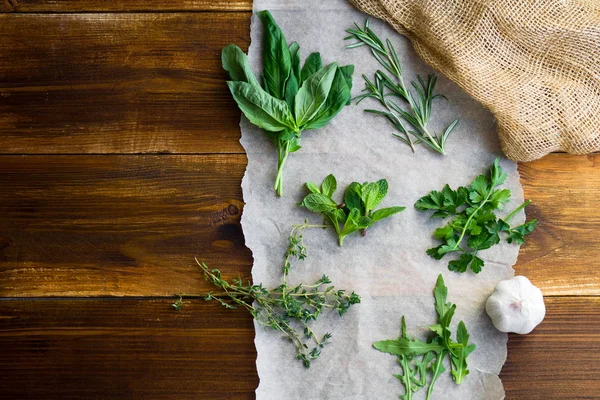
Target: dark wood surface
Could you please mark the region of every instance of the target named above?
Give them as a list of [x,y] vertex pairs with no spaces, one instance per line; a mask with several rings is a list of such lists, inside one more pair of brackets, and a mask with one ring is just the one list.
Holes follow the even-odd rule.
[[[239,219],[242,206],[240,183],[246,160],[239,142],[239,113],[227,93],[219,58],[220,48],[231,41],[246,49],[249,43],[249,1],[29,1],[5,0],[0,8],[0,66],[0,348],[0,399],[251,399],[257,383],[251,319],[241,311],[224,310],[200,300],[189,301],[181,313],[171,309],[172,293],[203,291],[208,287],[192,264],[195,255],[222,269],[227,276],[249,276],[253,257],[244,246]],[[549,310],[546,321],[530,336],[510,335],[508,360],[501,374],[509,399],[600,398],[598,367],[600,339],[595,327],[600,321],[600,247],[597,232],[600,228],[600,156],[578,157],[556,153],[541,160],[519,166],[526,197],[535,201],[528,211],[541,225],[521,251],[516,269],[542,288]]]

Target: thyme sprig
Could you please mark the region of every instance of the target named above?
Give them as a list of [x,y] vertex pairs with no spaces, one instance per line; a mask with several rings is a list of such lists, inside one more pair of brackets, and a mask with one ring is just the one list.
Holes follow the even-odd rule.
[[[353,39],[357,41],[347,46],[347,48],[353,48],[365,46],[370,47],[372,54],[383,67],[391,74],[392,78],[382,70],[377,70],[373,81],[363,74],[365,85],[364,93],[356,97],[358,104],[367,98],[374,98],[386,109],[382,110],[368,109],[364,111],[386,117],[401,134],[392,134],[410,146],[414,153],[416,145],[422,143],[438,153],[446,155],[445,144],[450,134],[456,126],[459,120],[455,119],[442,133],[438,134],[431,133],[427,126],[431,116],[433,99],[446,97],[434,93],[437,77],[433,74],[429,74],[426,81],[421,76],[417,75],[417,81],[411,81],[413,91],[405,84],[401,65],[397,53],[389,39],[385,43],[370,29],[368,19],[363,29],[355,23],[356,29],[348,29],[349,36],[344,39]],[[403,109],[390,98],[396,97],[409,105],[409,112]]]
[[[307,254],[303,239],[304,229],[323,228],[323,225],[311,225],[306,222],[300,225],[294,225],[289,237],[289,245],[285,255],[282,284],[274,289],[267,289],[261,284],[244,283],[240,277],[229,282],[223,278],[219,269],[211,269],[203,262],[195,260],[207,280],[222,291],[216,293],[210,292],[202,298],[207,301],[216,301],[227,309],[245,308],[259,325],[281,332],[296,347],[296,358],[302,361],[303,365],[308,368],[313,360],[318,359],[324,347],[331,342],[332,333],[318,334],[311,328],[311,322],[317,320],[320,315],[328,310],[335,311],[342,317],[352,305],[360,303],[359,295],[342,290],[336,290],[325,274],[312,284],[303,283],[291,287],[286,282],[294,259],[304,260]],[[181,309],[183,297],[190,295],[181,295],[173,305],[177,310]]]

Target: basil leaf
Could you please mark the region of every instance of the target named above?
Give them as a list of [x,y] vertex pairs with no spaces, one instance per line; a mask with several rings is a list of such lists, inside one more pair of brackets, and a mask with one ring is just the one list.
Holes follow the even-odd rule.
[[260,87],[244,82],[238,82],[228,81],[227,84],[233,96],[239,107],[251,123],[259,127],[272,132],[278,132],[287,129],[295,129],[293,117],[287,103],[281,100],[276,99],[267,93]]
[[294,109],[295,97],[299,89],[300,65],[299,46],[295,41],[289,47],[291,58],[292,68],[288,79],[285,88],[285,99],[291,109]]
[[311,120],[324,105],[327,99],[337,68],[337,63],[331,63],[326,67],[318,71],[312,75],[303,83],[295,97],[294,113],[297,125],[301,130]]
[[[351,94],[352,74],[355,67],[351,65],[338,68],[334,77],[330,91],[324,107],[320,110],[318,114],[314,116],[306,127],[306,129],[317,129],[324,126],[340,112],[342,108],[350,102],[351,98]],[[350,75],[349,79],[350,83],[348,87],[348,79],[346,75],[349,71]]]
[[321,53],[315,52],[309,55],[305,61],[305,63],[301,71],[300,77],[300,81],[303,82],[316,72],[322,68],[322,62],[320,54]]
[[221,57],[223,67],[229,74],[231,80],[245,82],[258,86],[260,85],[250,67],[246,54],[236,45],[230,44],[223,49]]
[[291,54],[284,36],[281,30],[273,18],[269,11],[264,11],[257,13],[265,28],[263,50],[263,83],[267,92],[278,99],[285,99],[285,86],[291,72]]

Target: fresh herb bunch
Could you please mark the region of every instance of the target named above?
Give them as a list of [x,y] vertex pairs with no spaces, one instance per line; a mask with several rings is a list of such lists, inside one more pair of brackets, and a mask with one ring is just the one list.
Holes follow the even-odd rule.
[[401,334],[398,339],[374,342],[374,347],[381,351],[398,356],[398,362],[402,369],[402,374],[395,375],[403,384],[405,393],[399,397],[404,400],[411,400],[414,393],[427,386],[427,377],[431,375],[427,392],[427,400],[431,399],[435,382],[446,369],[444,365],[446,357],[450,358],[451,374],[456,384],[461,384],[469,373],[467,358],[477,347],[473,344],[469,344],[469,334],[463,321],[459,322],[456,333],[456,341],[451,338],[451,330],[450,326],[457,305],[447,302],[448,289],[445,284],[441,273],[438,277],[434,291],[435,307],[437,314],[437,324],[429,327],[432,333],[429,339],[425,342],[407,335],[404,315],[401,322]]
[[240,109],[251,123],[265,130],[266,134],[277,147],[278,155],[278,168],[274,188],[279,196],[283,194],[283,168],[289,154],[299,150],[301,133],[305,130],[321,128],[337,115],[345,105],[350,104],[354,65],[338,66],[335,62],[323,67],[320,54],[315,52],[309,55],[301,69],[300,64],[300,47],[295,41],[288,46],[287,41],[269,11],[263,11],[258,14],[265,28],[263,53],[264,65],[262,76],[262,88],[251,69],[246,56],[240,48],[232,44],[222,50],[222,64],[232,80],[227,83],[232,94]]
[[[357,97],[358,103],[367,98],[372,98],[378,100],[385,110],[368,109],[364,111],[386,117],[401,134],[392,134],[409,145],[414,153],[416,144],[423,143],[436,152],[446,155],[445,144],[450,134],[459,122],[456,118],[441,134],[432,134],[427,127],[431,114],[433,99],[446,97],[434,93],[437,77],[432,74],[428,75],[427,81],[417,75],[417,81],[410,81],[414,91],[407,87],[404,82],[402,69],[396,52],[390,40],[386,39],[386,44],[370,29],[368,19],[362,29],[355,23],[356,29],[346,30],[351,35],[344,39],[353,39],[358,41],[347,46],[347,48],[354,48],[366,45],[370,47],[373,55],[384,68],[391,74],[392,78],[383,71],[379,70],[375,73],[374,82],[364,75],[365,85],[364,94]],[[392,98],[396,97],[408,105],[409,111],[404,110]]]
[[[311,361],[319,357],[323,348],[329,343],[332,336],[329,332],[321,336],[316,334],[310,326],[312,321],[317,320],[320,315],[327,310],[336,310],[340,316],[344,315],[352,305],[360,303],[359,295],[342,290],[336,290],[325,274],[313,284],[301,284],[294,286],[289,286],[286,281],[293,259],[303,260],[306,256],[306,248],[303,241],[303,231],[308,228],[323,228],[323,225],[312,225],[306,224],[294,226],[289,238],[289,246],[287,250],[283,268],[283,283],[275,289],[267,289],[261,284],[244,283],[240,277],[230,282],[223,279],[218,269],[210,269],[202,262],[196,260],[206,279],[222,291],[218,293],[209,292],[204,298],[207,302],[213,300],[229,309],[241,307],[247,310],[260,325],[279,331],[294,344],[296,351],[296,358],[302,361],[305,367],[310,367]],[[183,304],[183,294],[172,306],[179,311]]]
[[367,235],[366,230],[376,222],[403,211],[405,207],[394,207],[375,209],[387,195],[388,187],[388,182],[384,178],[376,182],[366,182],[362,184],[355,182],[351,183],[347,188],[344,195],[344,203],[338,204],[332,197],[337,188],[337,180],[331,173],[323,181],[320,188],[311,182],[305,184],[311,193],[305,197],[300,205],[314,212],[323,214],[325,218],[334,228],[338,236],[340,246],[343,246],[344,237],[361,229],[363,236]]
[[510,199],[512,193],[507,189],[498,189],[505,181],[507,176],[499,165],[499,159],[496,159],[491,167],[489,176],[481,175],[468,187],[460,187],[456,190],[451,189],[447,184],[440,192],[434,191],[418,200],[414,206],[421,211],[435,211],[430,218],[452,218],[445,226],[435,230],[434,236],[442,241],[441,245],[427,250],[427,254],[436,259],[441,260],[446,254],[453,253],[461,254],[459,258],[449,262],[448,267],[451,271],[464,272],[469,268],[475,273],[479,273],[484,265],[484,261],[478,257],[478,252],[489,248],[501,242],[501,234],[510,243],[524,244],[525,236],[531,233],[537,225],[537,220],[530,220],[519,226],[511,227],[508,222],[519,211],[528,205],[531,201],[526,201],[504,218],[498,218],[494,212],[503,208]]

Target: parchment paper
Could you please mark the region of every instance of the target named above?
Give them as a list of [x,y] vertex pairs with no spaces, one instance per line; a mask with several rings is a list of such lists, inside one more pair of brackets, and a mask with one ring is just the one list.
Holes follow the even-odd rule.
[[[342,318],[332,313],[314,325],[317,333],[333,333],[332,342],[308,370],[296,359],[293,346],[277,332],[256,326],[257,367],[260,379],[256,400],[310,400],[339,399],[374,400],[397,399],[404,389],[392,374],[401,372],[394,356],[379,352],[371,346],[374,341],[399,337],[401,315],[406,315],[409,333],[423,338],[428,326],[436,322],[432,292],[438,274],[442,273],[449,289],[449,301],[457,304],[454,327],[463,319],[478,349],[469,357],[470,374],[461,386],[454,384],[447,372],[435,384],[434,399],[503,399],[504,391],[498,374],[506,358],[507,335],[496,331],[483,307],[496,282],[513,277],[519,247],[504,243],[479,254],[486,260],[484,270],[478,275],[471,273],[459,274],[447,270],[447,259],[436,261],[424,253],[436,243],[431,232],[442,223],[414,210],[413,202],[432,190],[440,190],[447,182],[453,187],[470,184],[475,176],[486,171],[496,157],[501,155],[492,116],[451,82],[439,75],[438,92],[445,94],[449,101],[435,101],[431,126],[437,132],[459,115],[461,121],[447,143],[448,157],[443,157],[419,145],[414,155],[407,145],[391,136],[393,129],[383,118],[364,113],[363,108],[379,106],[372,99],[346,107],[327,127],[303,133],[301,151],[290,155],[285,169],[283,198],[277,198],[272,188],[276,170],[276,150],[263,132],[242,119],[242,143],[248,155],[248,166],[242,185],[246,204],[242,220],[247,245],[254,254],[253,279],[271,288],[280,284],[282,263],[291,226],[307,219],[318,224],[322,218],[296,205],[308,193],[303,185],[307,180],[318,184],[331,172],[338,178],[338,188],[344,188],[352,181],[374,181],[385,177],[389,183],[389,194],[380,206],[405,205],[407,210],[375,225],[364,238],[357,234],[347,237],[342,248],[338,247],[334,230],[313,230],[305,232],[308,259],[295,264],[289,278],[290,283],[313,282],[325,272],[337,288],[355,291],[362,296],[362,303],[355,306]],[[362,25],[367,18],[343,0],[310,1],[254,0],[255,11],[269,9],[289,40],[300,43],[302,60],[312,51],[320,51],[325,64],[335,61],[356,66],[353,95],[357,95],[364,86],[361,74],[372,76],[379,66],[366,47],[346,50],[345,32],[355,21]],[[415,54],[408,41],[379,21],[372,21],[372,28],[383,37],[391,38],[398,51],[407,79],[433,72]],[[249,53],[254,71],[262,71],[262,26],[255,14],[252,19],[252,42]],[[503,158],[502,166],[509,175],[506,185],[514,194],[506,210],[512,210],[522,202],[523,196],[515,164]],[[515,223],[525,220],[522,213],[514,218]],[[426,397],[423,389],[416,398]]]

